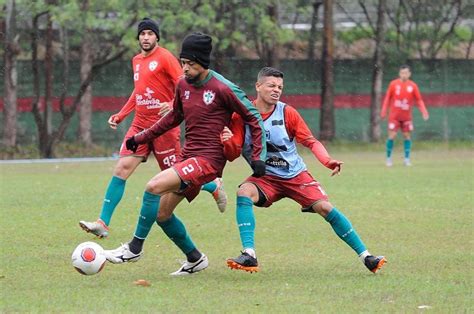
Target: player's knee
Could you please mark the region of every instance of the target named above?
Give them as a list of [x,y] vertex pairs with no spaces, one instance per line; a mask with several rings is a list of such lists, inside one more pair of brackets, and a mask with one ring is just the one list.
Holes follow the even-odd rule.
[[253,203],[257,203],[259,201],[259,197],[258,190],[252,185],[251,187],[243,185],[244,186],[239,187],[239,188],[236,193],[238,197],[246,197],[251,199]]
[[126,179],[130,176],[134,169],[135,168],[130,165],[125,163],[121,163],[123,164],[118,164],[114,169],[113,175],[120,178],[125,179]]
[[238,197],[246,197],[250,198],[255,202],[258,197],[258,193],[256,189],[254,187],[247,184],[244,184],[240,186],[236,193]]
[[171,214],[164,211],[159,211],[157,219],[158,223],[161,223],[166,221],[170,219],[171,218]]
[[239,187],[239,188],[236,193],[238,197],[249,197],[251,196],[251,192],[248,190],[250,189],[248,189],[243,186]]
[[312,206],[314,212],[320,214],[321,216],[325,218],[330,213],[333,208],[332,204],[326,201],[322,201],[317,203]]
[[154,180],[150,180],[146,185],[145,189],[148,193],[157,194],[157,195],[160,194],[159,188]]
[[126,170],[121,167],[116,167],[113,172],[113,175],[120,178],[125,179],[127,179],[129,175]]

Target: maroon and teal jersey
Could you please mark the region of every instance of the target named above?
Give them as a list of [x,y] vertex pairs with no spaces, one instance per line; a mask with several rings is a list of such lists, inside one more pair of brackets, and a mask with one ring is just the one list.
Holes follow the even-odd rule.
[[249,128],[252,140],[251,160],[265,160],[266,152],[265,138],[262,134],[263,125],[261,116],[242,90],[219,74],[210,70],[206,79],[196,84],[189,84],[183,78],[178,82],[172,111],[167,115],[148,129],[136,135],[135,140],[138,144],[147,142],[185,121],[185,142],[181,154],[182,159],[194,157],[203,157],[209,160],[221,176],[226,160],[223,151],[223,146],[220,139],[220,134],[225,126],[229,126],[233,111],[240,115]]

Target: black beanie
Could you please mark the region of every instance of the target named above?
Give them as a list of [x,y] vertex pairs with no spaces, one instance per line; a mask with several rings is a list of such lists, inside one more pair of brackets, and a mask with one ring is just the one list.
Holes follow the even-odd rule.
[[210,54],[212,50],[212,38],[208,35],[196,32],[185,37],[184,42],[183,40],[180,56],[180,58],[188,59],[196,62],[203,66],[206,69],[208,69],[210,64]]
[[154,32],[156,34],[158,42],[160,39],[159,27],[158,25],[155,21],[149,18],[142,18],[144,19],[140,21],[138,25],[138,29],[137,38],[138,40],[140,33],[144,30],[150,30]]

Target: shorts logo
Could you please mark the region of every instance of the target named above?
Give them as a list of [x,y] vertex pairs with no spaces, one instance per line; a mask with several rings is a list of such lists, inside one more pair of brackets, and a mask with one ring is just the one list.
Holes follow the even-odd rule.
[[203,92],[203,100],[206,105],[209,105],[214,101],[215,97],[215,93],[213,91],[207,90]]
[[149,64],[149,69],[150,71],[154,71],[157,67],[158,66],[158,62],[156,61],[151,61]]
[[186,90],[184,94],[185,100],[189,100],[190,96],[190,91]]
[[407,88],[407,92],[410,93],[414,92],[413,91],[413,87],[412,86],[408,86]]

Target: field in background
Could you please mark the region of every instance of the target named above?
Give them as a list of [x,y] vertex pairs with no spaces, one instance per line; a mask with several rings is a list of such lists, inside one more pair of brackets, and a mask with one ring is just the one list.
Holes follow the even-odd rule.
[[[435,312],[471,312],[473,308],[472,294],[473,282],[473,154],[472,147],[449,149],[441,145],[413,152],[413,168],[403,167],[399,144],[393,169],[384,167],[382,152],[341,149],[333,152],[334,157],[345,161],[343,175],[333,178],[310,155],[305,155],[308,166],[329,194],[332,202],[351,219],[355,227],[373,253],[386,255],[389,262],[380,274],[374,276],[364,268],[350,249],[336,237],[329,225],[317,215],[300,213],[297,203],[285,200],[268,209],[256,209],[257,228],[256,237],[261,273],[251,274],[227,270],[224,259],[238,255],[240,247],[235,223],[234,194],[237,185],[250,171],[241,159],[227,166],[224,179],[230,198],[228,212],[219,214],[210,196],[203,192],[193,204],[181,203],[176,212],[183,220],[199,248],[209,256],[211,265],[206,271],[189,277],[173,278],[167,275],[179,267],[176,260],[184,258],[156,226],[146,243],[144,259],[132,265],[107,265],[101,274],[89,277],[78,275],[71,266],[70,255],[77,244],[92,240],[109,249],[129,240],[134,230],[145,182],[157,171],[154,162],[148,162],[129,180],[124,198],[112,221],[111,238],[99,241],[81,231],[77,224],[80,219],[96,219],[114,162],[13,165],[0,165],[1,217],[0,312],[32,311],[37,312],[256,312],[388,312],[416,312],[419,306],[429,306]],[[133,281],[143,278],[151,282],[151,287],[134,286]]]

